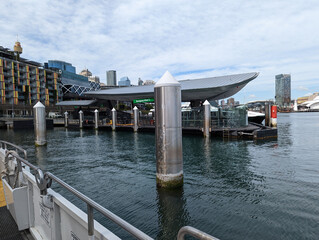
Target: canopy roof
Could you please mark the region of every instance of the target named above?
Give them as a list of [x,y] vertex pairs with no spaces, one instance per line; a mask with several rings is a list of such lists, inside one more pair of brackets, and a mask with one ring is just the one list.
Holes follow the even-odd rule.
[[88,106],[96,102],[96,100],[75,100],[73,101],[62,101],[56,104],[56,106]]
[[[230,97],[242,89],[247,83],[251,81],[257,77],[259,73],[254,72],[252,73],[248,73],[206,78],[182,80],[180,81],[181,87],[182,101],[202,100],[216,100]],[[140,99],[154,97],[154,85],[146,85],[142,86],[124,87],[87,92],[83,95],[99,99],[116,100],[127,101],[131,101],[135,99]]]

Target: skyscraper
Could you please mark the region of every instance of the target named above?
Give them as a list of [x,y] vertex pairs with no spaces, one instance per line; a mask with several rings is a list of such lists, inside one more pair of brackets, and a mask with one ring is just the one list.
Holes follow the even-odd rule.
[[107,86],[115,86],[117,85],[116,78],[116,71],[114,70],[111,70],[107,71]]
[[275,76],[276,86],[276,97],[275,95],[276,105],[277,105],[281,108],[285,108],[290,106],[291,98],[291,75],[289,74],[280,74]]

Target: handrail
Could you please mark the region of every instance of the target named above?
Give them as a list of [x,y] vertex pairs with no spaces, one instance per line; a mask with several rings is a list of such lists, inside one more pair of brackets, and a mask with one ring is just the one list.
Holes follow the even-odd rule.
[[6,141],[0,140],[0,148],[6,149],[6,150],[8,149],[7,146],[8,145],[14,148],[15,148],[16,152],[19,152],[16,150],[21,150],[19,151],[23,152],[25,160],[26,158],[27,160],[27,151],[20,147],[16,145]]
[[[26,160],[17,155],[16,156],[13,152],[13,156],[17,159],[38,172],[40,171],[44,179],[37,179],[39,177],[39,174],[36,174],[36,178],[37,183],[40,182],[41,186],[45,185],[49,178],[53,180],[69,191],[87,204],[88,208],[88,224],[89,236],[92,236],[94,227],[93,208],[95,209],[108,218],[120,226],[128,232],[138,239],[152,240],[152,238],[135,227],[108,210],[85,195],[72,187],[56,176],[49,172],[46,172],[43,174],[40,168],[35,166]],[[41,187],[40,190],[44,190]],[[43,183],[44,180],[44,185]]]
[[197,238],[201,240],[219,240],[219,239],[212,236],[193,227],[189,226],[185,226],[181,228],[178,233],[177,240],[184,240],[184,237],[187,235],[189,235]]
[[[103,215],[118,225],[138,239],[148,240],[152,240],[154,239],[121,218],[99,204],[93,200],[77,190],[53,174],[49,172],[42,173],[42,170],[25,159],[19,156],[17,152],[10,152],[11,155],[16,158],[19,164],[23,163],[28,166],[32,169],[36,171],[35,176],[36,182],[40,190],[41,195],[46,195],[47,191],[46,191],[51,185],[52,180],[59,184],[64,188],[76,196],[80,199],[87,204],[88,228],[88,236],[93,238],[94,234],[94,222],[93,209],[97,210]],[[183,240],[185,235],[187,234],[202,240],[219,240],[195,228],[189,226],[185,226],[180,229],[178,233],[177,240]],[[26,158],[26,151],[20,147],[8,142],[0,140],[0,147],[1,149],[4,143],[5,148],[3,149],[7,149],[7,145],[24,152]]]

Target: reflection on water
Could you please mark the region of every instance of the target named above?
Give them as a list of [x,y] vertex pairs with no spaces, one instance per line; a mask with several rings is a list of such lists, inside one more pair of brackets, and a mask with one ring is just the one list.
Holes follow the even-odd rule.
[[37,146],[39,147],[35,147],[35,157],[37,166],[38,166],[42,169],[46,169],[47,165],[47,158],[48,160],[47,153],[47,146]]
[[[155,135],[148,133],[142,133],[84,130],[68,130],[61,128],[47,131],[48,146],[38,148],[34,146],[34,131],[0,130],[0,138],[19,145],[28,150],[28,160],[48,170],[113,212],[151,236],[160,239],[174,239],[181,225],[191,225],[221,239],[317,239],[319,232],[318,178],[319,166],[318,158],[319,154],[319,135],[316,129],[319,117],[319,113],[305,113],[301,114],[278,114],[278,140],[264,141],[224,141],[220,139],[206,139],[200,136],[183,136],[184,182],[183,189],[171,192],[156,188]],[[95,218],[124,239],[131,239],[130,236],[97,214]],[[73,196],[56,185],[57,190],[86,212],[86,206]]]
[[167,190],[159,188],[157,190],[157,210],[159,226],[159,231],[156,239],[175,239],[180,228],[189,224],[189,215],[187,211],[186,201],[184,195],[183,188],[175,190]]

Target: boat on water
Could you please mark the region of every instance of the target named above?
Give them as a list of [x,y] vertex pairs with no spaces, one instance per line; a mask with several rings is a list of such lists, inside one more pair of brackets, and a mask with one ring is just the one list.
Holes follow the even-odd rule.
[[[3,185],[3,191],[0,187],[0,200],[5,196],[6,207],[0,207],[1,218],[0,225],[0,239],[33,239],[37,240],[70,239],[76,240],[83,239],[95,240],[120,239],[117,235],[94,220],[94,210],[115,223],[130,234],[137,239],[154,239],[148,235],[97,203],[87,196],[78,191],[50,172],[45,172],[36,166],[27,161],[27,152],[20,147],[8,142],[0,140],[0,184]],[[60,186],[74,195],[87,205],[87,214],[51,188],[52,181],[60,185]],[[179,230],[177,240],[183,240],[186,235],[192,236],[198,239],[214,240],[218,239],[195,228],[188,226],[184,226]],[[27,238],[20,238],[19,232],[24,232],[27,231]],[[2,231],[2,229],[11,229],[8,231]],[[4,217],[9,221],[3,221]],[[18,237],[12,238],[13,234]],[[13,219],[10,223],[9,219]],[[15,227],[11,222],[15,223]],[[16,229],[17,233],[13,233]]]
[[263,113],[251,111],[247,111],[248,119],[249,122],[253,122],[255,123],[262,124],[262,123],[265,118],[265,114]]

